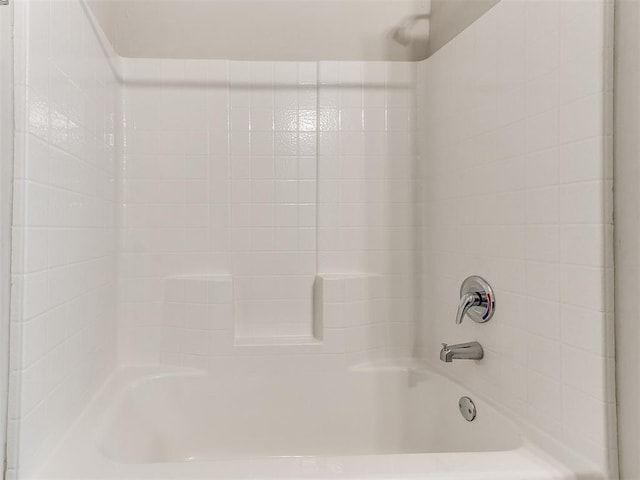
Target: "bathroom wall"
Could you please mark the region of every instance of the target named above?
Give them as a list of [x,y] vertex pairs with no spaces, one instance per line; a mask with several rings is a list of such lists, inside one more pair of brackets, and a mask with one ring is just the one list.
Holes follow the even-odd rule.
[[113,18],[113,0],[86,0],[86,5],[88,6],[99,29],[106,38],[111,46],[110,48],[113,48],[113,43],[111,39],[114,35],[116,24]]
[[115,141],[116,84],[109,51],[105,48],[79,0],[15,0],[15,89],[16,121],[13,232],[10,397],[8,443],[8,478],[25,477],[34,472],[115,365],[116,166]]
[[[528,422],[559,439],[614,473],[616,465],[612,292],[612,3],[598,0],[572,2],[504,0],[418,67],[424,206],[424,309],[429,319],[420,324],[421,355],[438,363],[438,368]],[[476,324],[467,317],[459,327],[453,322],[462,281],[472,274],[482,275],[495,287],[496,314],[488,324]],[[453,343],[478,340],[486,348],[484,361],[443,364],[437,361],[441,342]]]
[[[123,363],[163,363],[209,367],[231,357],[298,354],[348,354],[351,361],[410,354],[415,313],[417,230],[418,185],[415,140],[415,64],[399,62],[241,62],[185,60],[125,59],[124,64],[124,152],[121,181],[120,288],[120,350]],[[327,299],[341,304],[323,307],[322,286],[331,277],[346,284],[349,293]],[[367,307],[372,313],[374,302],[379,314],[357,314],[350,320],[343,312]],[[380,276],[378,281],[357,280]]]
[[638,276],[640,267],[638,209],[640,199],[638,195],[638,161],[640,150],[638,135],[640,108],[640,91],[638,87],[640,80],[640,5],[637,1],[621,0],[616,2],[615,19],[615,44],[616,54],[615,77],[615,139],[614,143],[615,157],[614,169],[615,191],[615,272],[616,360],[620,470],[621,478],[640,478],[640,459],[638,455],[640,440],[638,434],[640,422],[637,406],[640,396],[638,372],[639,359],[637,346],[640,335],[638,323]]
[[230,234],[235,303],[235,331],[237,341],[259,342],[261,338],[294,337],[308,340],[313,337],[313,287],[316,271],[317,207],[317,65],[313,63],[231,62],[230,67],[229,138],[229,179],[217,174],[219,180],[230,182]]
[[319,84],[318,221],[318,271],[323,274],[362,272],[382,275],[384,280],[383,292],[388,301],[379,310],[390,324],[376,334],[386,338],[387,356],[406,357],[413,353],[414,326],[420,314],[417,298],[420,287],[417,282],[421,266],[419,261],[421,225],[417,146],[418,133],[416,101],[416,63],[400,62],[319,62]]
[[[0,408],[0,412],[6,412],[8,400],[9,363],[9,334],[10,312],[11,268],[11,224],[13,172],[13,160],[14,105],[13,84],[13,5],[5,5],[0,11],[0,160],[0,227],[0,353]],[[6,444],[7,419],[5,413],[0,420],[0,444]],[[4,462],[6,457],[6,453],[0,453],[0,459]]]
[[[419,67],[410,62],[231,62],[223,60],[119,59],[76,0],[16,0],[16,105],[25,107],[17,112],[12,347],[9,477],[32,474],[115,363],[116,309],[119,364],[165,364],[217,368],[330,368],[415,353],[514,414],[569,444],[612,472],[615,468],[614,425],[611,226],[611,4],[598,0],[572,2],[503,0]],[[497,313],[489,324],[453,323],[460,282],[471,273],[485,276],[497,289]],[[442,365],[437,361],[440,342],[480,340],[487,354],[484,361]]]
[[470,25],[501,0],[432,0],[430,18],[430,26],[428,46],[428,55],[430,56]]
[[[159,2],[152,0],[89,0],[117,52],[124,57],[137,58],[157,58],[303,61],[336,60],[406,61],[425,58],[429,26],[428,19],[430,0],[309,0],[302,2],[286,0],[218,0],[214,2],[195,0],[166,0]],[[417,22],[409,28],[407,45],[393,38],[398,29],[417,16]]]

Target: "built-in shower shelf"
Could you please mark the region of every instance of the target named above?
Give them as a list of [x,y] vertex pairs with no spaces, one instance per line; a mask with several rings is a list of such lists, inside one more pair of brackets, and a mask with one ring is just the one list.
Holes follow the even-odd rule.
[[306,336],[283,336],[261,337],[246,337],[236,338],[234,342],[234,346],[289,346],[312,345],[317,345],[323,342],[314,337],[304,335]]
[[[166,354],[201,356],[212,355],[255,354],[345,354],[381,350],[385,344],[382,324],[386,321],[389,303],[386,292],[391,290],[391,281],[379,275],[355,272],[347,274],[324,274],[314,277],[310,286],[309,315],[304,315],[297,324],[270,324],[266,321],[261,324],[248,322],[238,313],[242,311],[242,301],[246,301],[245,293],[238,286],[232,274],[193,274],[166,277],[162,317],[164,330]],[[392,286],[407,284],[395,279]]]

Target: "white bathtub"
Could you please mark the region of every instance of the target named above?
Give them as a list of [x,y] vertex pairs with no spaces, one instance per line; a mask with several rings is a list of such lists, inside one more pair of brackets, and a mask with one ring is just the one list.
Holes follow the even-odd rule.
[[[551,443],[546,446],[556,453],[553,457],[532,442],[530,433],[460,386],[423,368],[389,366],[351,369],[341,373],[295,370],[235,375],[209,375],[200,371],[176,369],[127,369],[117,372],[105,385],[40,474],[40,478],[184,479],[191,478],[353,478],[496,479],[602,479],[596,470]],[[474,422],[465,421],[458,410],[458,398],[470,394],[479,410]]]

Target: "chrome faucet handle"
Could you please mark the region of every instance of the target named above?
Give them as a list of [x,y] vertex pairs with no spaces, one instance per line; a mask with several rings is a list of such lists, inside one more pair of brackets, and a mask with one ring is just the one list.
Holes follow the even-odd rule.
[[456,324],[461,324],[466,314],[473,320],[478,323],[483,323],[488,321],[492,316],[495,310],[495,297],[491,286],[482,278],[478,276],[469,276],[463,283],[460,290],[460,301],[456,317]]
[[475,292],[470,292],[462,295],[460,301],[456,317],[456,324],[461,324],[465,315],[468,313],[469,309],[475,306],[481,306],[483,302],[482,294]]

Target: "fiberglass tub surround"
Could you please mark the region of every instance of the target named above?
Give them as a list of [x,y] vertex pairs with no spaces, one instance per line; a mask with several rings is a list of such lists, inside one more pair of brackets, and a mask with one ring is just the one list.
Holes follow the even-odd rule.
[[[376,358],[394,350],[399,356],[409,355],[416,286],[414,257],[417,248],[415,207],[418,199],[414,99],[415,65],[411,63],[243,62],[128,59],[124,61],[125,77],[132,81],[124,86],[127,124],[125,135],[121,264],[122,284],[120,329],[122,354],[133,361],[159,361],[200,366],[237,344],[318,343],[316,350],[334,349],[367,353]],[[336,272],[330,282],[344,282],[334,299],[346,302],[344,309],[320,309],[324,272]],[[224,292],[215,291],[215,284],[186,272],[229,271]],[[210,298],[231,304],[233,309],[202,307]],[[161,76],[154,84],[142,81],[150,76]]]
[[[502,1],[426,61],[255,61],[171,58],[124,58],[117,55],[83,3],[38,1],[23,4],[16,36],[24,47],[16,65],[29,74],[17,90],[28,99],[18,158],[16,209],[18,254],[14,304],[21,305],[12,329],[24,348],[11,372],[15,395],[11,410],[9,469],[17,478],[171,478],[419,475],[431,479],[597,479],[615,471],[612,391],[604,291],[609,263],[594,253],[606,250],[607,123],[609,2]],[[455,323],[459,284],[469,275],[482,275],[496,290],[496,313],[487,324]],[[483,360],[439,362],[440,344],[477,341],[483,346]],[[479,410],[476,420],[467,423],[457,408],[461,396],[471,396]],[[577,236],[591,239],[588,249],[568,248]],[[87,403],[79,422],[67,428]]]

